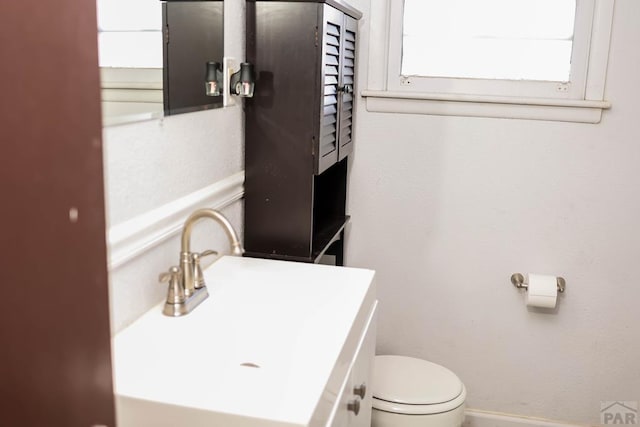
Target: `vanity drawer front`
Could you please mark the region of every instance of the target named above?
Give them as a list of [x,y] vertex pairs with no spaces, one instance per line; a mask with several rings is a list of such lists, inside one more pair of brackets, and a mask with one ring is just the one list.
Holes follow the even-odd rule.
[[343,387],[338,397],[336,406],[332,412],[334,416],[327,422],[327,427],[367,427],[371,425],[372,391],[370,380],[372,376],[373,361],[375,353],[376,323],[377,315],[377,302],[373,307],[365,329],[364,330]]

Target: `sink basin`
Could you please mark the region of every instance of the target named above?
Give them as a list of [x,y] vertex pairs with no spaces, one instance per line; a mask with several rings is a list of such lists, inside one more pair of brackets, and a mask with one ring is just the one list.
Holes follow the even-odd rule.
[[374,302],[373,271],[368,270],[238,257],[222,257],[203,273],[211,296],[191,313],[183,317],[171,318],[162,315],[162,303],[115,336],[113,343],[114,378],[118,427],[168,426],[324,426],[348,369],[348,359],[357,344],[354,334],[367,321],[368,309]]

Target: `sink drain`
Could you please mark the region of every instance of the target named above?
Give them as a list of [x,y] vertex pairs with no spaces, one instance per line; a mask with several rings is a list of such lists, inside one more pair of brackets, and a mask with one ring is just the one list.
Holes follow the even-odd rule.
[[246,363],[241,363],[240,366],[247,367],[256,368],[260,368],[260,366],[254,363],[248,362],[244,362]]

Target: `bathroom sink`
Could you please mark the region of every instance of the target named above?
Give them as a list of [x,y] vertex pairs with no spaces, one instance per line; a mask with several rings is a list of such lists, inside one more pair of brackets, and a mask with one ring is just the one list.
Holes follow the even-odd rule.
[[152,309],[116,336],[113,342],[114,377],[118,426],[306,426],[325,425],[349,368],[349,359],[356,350],[360,334],[375,303],[373,271],[367,270],[238,257],[223,257],[204,272],[210,297],[191,313],[183,317],[173,318],[162,315],[162,304]]

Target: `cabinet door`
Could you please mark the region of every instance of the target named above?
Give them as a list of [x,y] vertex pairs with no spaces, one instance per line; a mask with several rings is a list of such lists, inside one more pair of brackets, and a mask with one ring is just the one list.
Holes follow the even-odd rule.
[[340,129],[339,114],[340,107],[339,102],[341,48],[343,33],[343,13],[327,5],[324,5],[322,29],[321,39],[322,43],[322,70],[323,90],[320,135],[318,151],[318,162],[317,173],[319,174],[338,161],[338,141]]
[[356,51],[357,21],[349,16],[345,15],[341,41],[340,84],[339,88],[340,92],[340,124],[339,137],[338,160],[342,160],[353,151],[353,115],[355,92],[355,71]]
[[318,162],[317,173],[319,174],[338,161],[342,160],[353,151],[353,117],[354,103],[357,20],[328,5],[324,5],[322,28],[322,64],[323,98],[318,155]]
[[377,319],[377,306],[374,304],[366,331],[361,341],[359,350],[351,370],[350,379],[351,386],[347,391],[350,393],[351,401],[359,400],[360,410],[357,415],[349,410],[349,427],[371,427],[372,398],[372,388],[370,383],[373,373],[373,362],[375,354],[376,331]]
[[377,306],[374,305],[360,341],[344,386],[339,396],[334,416],[326,426],[333,427],[370,427],[371,423],[372,399],[372,390],[370,384],[370,380],[372,376],[373,361],[375,353]]

